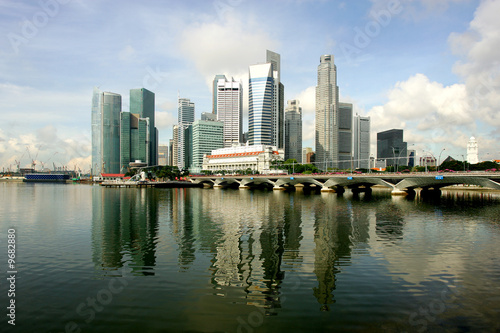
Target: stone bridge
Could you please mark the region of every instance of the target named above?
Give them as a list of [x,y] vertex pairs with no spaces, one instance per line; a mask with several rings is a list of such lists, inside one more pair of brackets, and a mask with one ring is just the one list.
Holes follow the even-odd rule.
[[459,173],[419,173],[397,174],[329,174],[307,175],[258,175],[240,176],[236,175],[222,176],[192,176],[191,182],[216,187],[238,187],[243,190],[255,187],[271,187],[275,190],[285,190],[299,186],[320,188],[322,191],[343,193],[347,187],[354,192],[362,192],[371,191],[371,186],[378,185],[390,188],[393,195],[403,195],[414,192],[414,188],[420,188],[425,191],[430,190],[438,190],[442,187],[461,184],[474,185],[492,189],[500,190],[500,172],[477,172]]

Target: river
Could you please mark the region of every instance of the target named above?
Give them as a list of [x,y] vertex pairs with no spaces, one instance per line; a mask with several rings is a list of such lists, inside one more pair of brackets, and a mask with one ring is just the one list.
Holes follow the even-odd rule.
[[[392,197],[387,190],[374,190],[371,195],[291,192],[260,190],[204,189],[105,188],[87,185],[2,182],[0,249],[0,300],[3,311],[0,332],[318,332],[348,331],[353,332],[498,332],[500,328],[500,196],[498,192],[444,191],[439,199]],[[15,274],[8,273],[8,239],[15,239]],[[7,309],[14,299],[15,328]],[[15,275],[15,296],[9,294],[11,275]]]

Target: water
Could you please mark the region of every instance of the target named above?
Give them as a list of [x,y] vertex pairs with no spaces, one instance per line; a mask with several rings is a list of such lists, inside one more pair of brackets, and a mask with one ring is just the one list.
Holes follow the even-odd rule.
[[[394,198],[386,191],[374,191],[372,197],[345,195],[271,191],[200,189],[118,189],[81,185],[4,183],[0,184],[0,245],[0,306],[3,310],[0,332],[312,332],[341,331],[364,332],[498,332],[500,328],[500,265],[498,259],[500,239],[500,199],[497,194],[462,192],[444,192],[440,200]],[[8,228],[16,229],[16,255],[15,328],[8,324],[7,243]]]

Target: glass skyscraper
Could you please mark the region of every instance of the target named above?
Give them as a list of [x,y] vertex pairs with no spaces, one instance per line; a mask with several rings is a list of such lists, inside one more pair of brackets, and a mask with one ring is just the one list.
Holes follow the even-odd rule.
[[290,159],[296,159],[300,164],[302,161],[302,109],[299,105],[299,100],[289,100],[288,105],[285,111],[285,160]]
[[357,168],[369,169],[370,165],[369,161],[370,157],[370,117],[365,117],[356,115],[354,119],[353,140],[354,138],[354,167]]
[[250,145],[273,145],[273,128],[272,115],[273,107],[274,85],[274,81],[271,63],[253,65],[249,67],[249,135],[248,140]]
[[157,131],[155,124],[155,94],[152,92],[144,88],[130,89],[130,113],[134,114],[138,114],[141,119],[147,120],[147,129],[142,128],[139,122],[139,132],[144,136],[145,134],[145,140],[140,142],[144,142],[147,146],[147,150],[144,162],[151,166],[153,165],[157,165],[158,152]]
[[386,131],[377,133],[377,159],[385,159],[387,166],[403,165],[407,165],[407,143],[403,141],[403,129],[392,129]]
[[177,139],[177,159],[176,164],[180,170],[185,167],[189,167],[189,162],[186,153],[186,144],[186,129],[194,122],[195,114],[195,104],[190,101],[190,99],[184,98],[178,98],[178,116]]
[[219,149],[224,147],[223,133],[225,125],[219,121],[214,121],[196,120],[192,126],[192,155],[191,172],[200,172],[203,165],[203,158],[204,154],[210,154],[212,150]]
[[338,167],[341,169],[351,169],[355,166],[353,164],[352,147],[352,123],[353,119],[352,115],[353,111],[353,105],[349,103],[339,103],[338,112],[339,121],[338,122],[338,157],[339,163]]
[[119,173],[120,169],[120,123],[121,101],[121,95],[108,92],[101,92],[98,88],[94,88],[93,94],[91,119],[92,127],[92,174],[97,176],[101,173]]

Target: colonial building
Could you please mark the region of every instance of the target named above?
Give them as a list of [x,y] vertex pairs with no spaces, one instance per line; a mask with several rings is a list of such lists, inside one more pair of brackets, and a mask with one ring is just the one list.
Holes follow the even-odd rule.
[[245,170],[249,169],[253,171],[257,171],[262,174],[272,173],[272,162],[276,160],[284,160],[284,149],[278,149],[274,146],[258,145],[254,145],[252,146],[242,146],[218,149],[212,151],[211,155],[205,155],[203,159],[203,170],[213,171],[214,172],[222,170],[230,171]]

